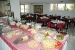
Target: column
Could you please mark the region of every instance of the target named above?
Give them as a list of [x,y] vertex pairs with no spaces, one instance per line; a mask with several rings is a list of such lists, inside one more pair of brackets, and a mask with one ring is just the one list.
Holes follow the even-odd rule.
[[11,12],[14,12],[14,18],[20,21],[20,1],[18,0],[10,0],[11,10]]

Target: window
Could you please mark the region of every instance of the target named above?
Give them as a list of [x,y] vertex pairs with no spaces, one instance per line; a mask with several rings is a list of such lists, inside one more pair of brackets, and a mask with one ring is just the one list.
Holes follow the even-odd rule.
[[29,11],[29,5],[21,5],[21,13],[28,13]]
[[25,5],[25,12],[29,12],[29,5]]
[[65,4],[58,4],[58,10],[65,10]]
[[21,12],[24,13],[24,5],[21,5]]
[[63,11],[67,10],[65,11],[71,11],[75,10],[74,7],[74,3],[70,4],[61,3],[59,4],[50,4],[50,9],[51,11],[59,9],[57,10],[65,10]]
[[51,10],[57,10],[57,4],[51,4]]
[[66,11],[72,11],[74,8],[74,4],[66,4]]

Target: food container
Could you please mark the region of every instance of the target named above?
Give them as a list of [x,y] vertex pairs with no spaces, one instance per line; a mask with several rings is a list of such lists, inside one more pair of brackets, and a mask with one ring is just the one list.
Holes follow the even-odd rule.
[[24,29],[28,29],[29,26],[24,24],[21,24],[20,27]]
[[2,31],[4,33],[6,33],[12,30],[10,26],[6,25],[8,26],[3,26]]
[[13,37],[11,34],[6,34],[5,37],[9,39]]
[[25,20],[20,21],[22,22],[23,25],[26,21],[27,20]]
[[19,22],[15,24],[17,25],[18,26],[19,26],[23,23]]
[[2,25],[0,25],[0,34],[2,34]]
[[60,31],[59,33],[63,35],[63,36],[67,35],[67,32]]
[[30,23],[26,23],[28,26],[32,24]]
[[12,43],[16,44],[23,43],[29,40],[30,38],[30,36],[26,35],[23,36],[18,38]]
[[33,40],[32,40],[28,42],[28,47],[32,49],[38,47],[39,43],[37,41]]
[[53,50],[55,46],[55,42],[56,44],[55,40],[51,39],[47,39],[42,41],[42,45],[44,50]]
[[62,43],[59,41],[57,41],[55,47],[56,49],[57,47],[57,49],[61,47]]
[[64,40],[64,36],[60,34],[58,35],[56,35],[56,39],[59,40]]
[[43,41],[45,37],[44,34],[38,33],[34,35],[34,39],[39,42],[42,42],[42,39]]
[[43,24],[37,23],[35,25],[36,28],[41,28],[41,25]]
[[10,22],[11,25],[15,25],[17,23],[13,22]]
[[3,31],[2,30],[4,26],[5,26],[3,22],[0,22],[0,33],[1,35]]

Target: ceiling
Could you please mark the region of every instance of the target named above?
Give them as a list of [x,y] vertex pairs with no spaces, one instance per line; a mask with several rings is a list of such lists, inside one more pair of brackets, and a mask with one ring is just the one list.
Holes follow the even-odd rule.
[[75,0],[20,0],[20,3],[23,3],[21,4],[26,3],[61,3],[59,2],[63,1],[63,3],[70,2],[68,3],[74,2],[75,4]]

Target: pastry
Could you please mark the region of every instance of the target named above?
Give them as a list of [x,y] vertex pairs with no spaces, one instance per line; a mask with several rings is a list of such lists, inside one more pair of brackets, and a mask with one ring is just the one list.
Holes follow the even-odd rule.
[[36,48],[38,46],[38,42],[34,40],[32,40],[28,42],[28,46],[31,48]]
[[8,34],[4,36],[8,38],[8,39],[12,38],[12,35],[11,34]]
[[40,41],[44,40],[45,37],[44,34],[38,33],[34,35],[34,39],[39,42],[42,42]]
[[22,36],[22,40],[23,42],[28,40],[30,38],[28,36],[24,36],[23,38]]
[[43,40],[42,43],[44,50],[52,50],[55,46],[55,40],[49,39],[45,39],[47,40]]
[[64,36],[60,34],[61,35],[56,35],[56,39],[59,40],[63,40],[64,38]]

